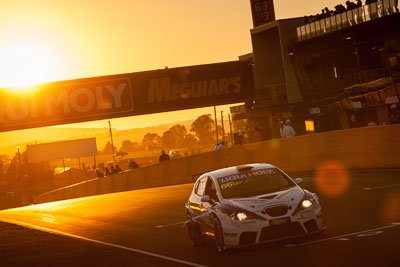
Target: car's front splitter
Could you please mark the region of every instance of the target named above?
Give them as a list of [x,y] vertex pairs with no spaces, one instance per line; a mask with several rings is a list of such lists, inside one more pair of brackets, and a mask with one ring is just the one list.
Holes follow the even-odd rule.
[[295,238],[302,237],[322,231],[326,228],[320,207],[316,207],[307,212],[302,213],[304,214],[297,214],[293,216],[275,218],[271,220],[249,220],[240,222],[238,221],[233,221],[227,217],[221,220],[224,236],[224,242],[227,247],[245,246],[274,241]]

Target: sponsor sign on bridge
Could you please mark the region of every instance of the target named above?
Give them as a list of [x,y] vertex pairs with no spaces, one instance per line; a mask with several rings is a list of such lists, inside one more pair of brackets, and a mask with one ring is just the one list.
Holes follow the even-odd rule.
[[246,62],[236,61],[232,62],[166,69],[81,79],[42,84],[35,89],[27,93],[16,93],[9,89],[3,89],[0,93],[0,131],[4,131],[86,121],[170,111],[249,101],[254,87],[251,65]]

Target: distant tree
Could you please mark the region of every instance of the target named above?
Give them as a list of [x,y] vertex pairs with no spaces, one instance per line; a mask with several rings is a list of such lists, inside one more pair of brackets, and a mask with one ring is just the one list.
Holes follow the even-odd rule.
[[163,133],[162,138],[161,136],[162,145],[165,149],[169,150],[176,147],[176,138],[173,133],[172,131],[168,130],[167,131]]
[[198,144],[198,140],[194,135],[189,133],[190,134],[186,134],[183,141],[183,146],[189,149],[191,149],[195,148]]
[[[112,150],[112,146],[110,141],[108,141],[105,146],[103,150],[102,150],[100,154],[106,155],[107,154],[111,154],[111,155],[113,154]],[[116,147],[114,145],[114,153],[118,151]]]
[[161,144],[161,138],[158,134],[154,133],[147,133],[144,137],[142,143],[142,147],[146,150],[153,150],[159,148]]
[[184,138],[187,133],[186,127],[183,125],[177,125],[179,124],[172,126],[169,130],[174,134],[176,138],[177,144],[178,145],[183,142]]
[[0,174],[5,174],[9,165],[10,165],[11,159],[8,155],[0,155]]
[[[19,166],[19,160],[17,152],[13,158],[12,157],[6,171],[8,175],[10,175],[16,177],[15,174],[16,176]],[[22,161],[21,164],[22,166]],[[21,158],[22,160],[22,157]]]
[[190,131],[195,133],[195,135],[199,140],[199,142],[203,145],[213,145],[215,142],[215,137],[214,120],[212,119],[210,114],[206,114],[208,115],[203,115],[199,117],[192,123]]
[[129,140],[123,140],[122,143],[120,150],[120,151],[127,152],[132,152],[138,149],[138,144],[137,142],[133,142]]
[[175,125],[170,128],[170,129],[163,133],[162,139],[161,137],[163,147],[167,149],[175,148],[184,146],[183,145],[184,139],[187,132],[185,126],[181,125]]

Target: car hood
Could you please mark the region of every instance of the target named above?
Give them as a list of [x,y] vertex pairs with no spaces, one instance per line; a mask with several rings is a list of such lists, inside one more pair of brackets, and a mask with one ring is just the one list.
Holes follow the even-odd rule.
[[257,213],[262,211],[262,209],[268,206],[284,205],[291,206],[297,206],[304,197],[305,195],[304,191],[299,187],[296,186],[285,190],[268,194],[243,198],[239,198],[227,199],[224,201],[226,204],[230,204],[245,210],[251,211]]

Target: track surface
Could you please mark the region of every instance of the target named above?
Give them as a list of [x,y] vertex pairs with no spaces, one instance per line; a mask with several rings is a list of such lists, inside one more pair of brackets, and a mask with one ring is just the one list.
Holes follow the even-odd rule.
[[[21,224],[27,226],[69,235],[134,253],[168,260],[172,263],[199,266],[325,266],[400,266],[400,170],[395,170],[352,171],[347,181],[350,186],[343,188],[340,194],[333,196],[316,183],[318,178],[311,174],[303,174],[304,182],[303,187],[313,191],[319,195],[328,229],[320,236],[298,240],[291,240],[241,249],[234,249],[222,254],[217,253],[212,245],[195,248],[190,245],[186,231],[182,226],[185,219],[184,203],[192,190],[192,184],[132,191],[63,201],[0,211],[0,220]],[[336,181],[334,177],[341,177],[341,173],[329,173],[331,187],[338,187],[331,182]]]

